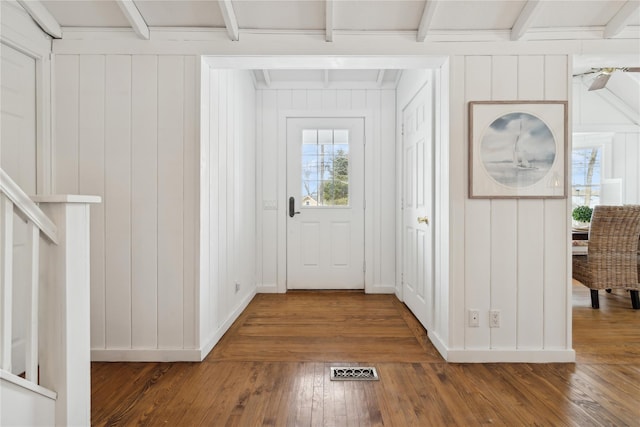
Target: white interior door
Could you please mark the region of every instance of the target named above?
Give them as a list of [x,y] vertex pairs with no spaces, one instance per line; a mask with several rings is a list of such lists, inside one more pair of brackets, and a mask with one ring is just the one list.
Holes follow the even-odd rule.
[[[0,131],[1,135],[0,156],[0,166],[28,195],[36,195],[36,67],[35,60],[3,44],[0,50],[1,65],[0,104]],[[28,302],[26,276],[29,267],[30,259],[26,246],[28,235],[26,222],[18,216],[14,216],[13,277],[12,350],[12,373],[19,374],[25,371],[26,318]]]
[[287,223],[287,289],[364,289],[364,118],[287,118],[287,196],[288,200]]
[[405,303],[428,330],[432,327],[433,303],[433,235],[432,231],[433,213],[433,137],[431,87],[428,83],[416,95],[403,111],[403,260],[403,298]]

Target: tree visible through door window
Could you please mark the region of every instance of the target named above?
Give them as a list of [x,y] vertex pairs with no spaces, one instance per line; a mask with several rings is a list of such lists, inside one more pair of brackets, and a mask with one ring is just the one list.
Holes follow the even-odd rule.
[[302,135],[302,206],[308,207],[315,206],[349,206],[349,131],[345,129],[304,129]]
[[602,147],[585,148],[573,149],[572,154],[572,203],[573,207],[585,205],[592,207],[599,204],[602,175]]

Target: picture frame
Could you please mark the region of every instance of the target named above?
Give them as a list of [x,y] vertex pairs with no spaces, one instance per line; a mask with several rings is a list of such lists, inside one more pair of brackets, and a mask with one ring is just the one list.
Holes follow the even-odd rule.
[[567,101],[470,101],[469,106],[469,198],[567,198],[567,177],[568,105]]

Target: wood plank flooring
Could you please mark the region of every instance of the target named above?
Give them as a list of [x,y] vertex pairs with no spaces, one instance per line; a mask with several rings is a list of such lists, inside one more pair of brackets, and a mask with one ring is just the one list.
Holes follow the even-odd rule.
[[[546,425],[555,426],[640,425],[640,311],[632,310],[628,294],[602,294],[600,311],[590,309],[588,288],[574,285],[574,346],[578,355],[577,364],[446,364],[428,340],[424,330],[402,303],[390,295],[366,295],[350,292],[294,292],[283,295],[262,294],[257,296],[203,363],[92,363],[92,421],[93,425],[208,426],[396,426]],[[331,382],[328,377],[329,367],[337,365],[374,365],[381,379],[377,382]]]

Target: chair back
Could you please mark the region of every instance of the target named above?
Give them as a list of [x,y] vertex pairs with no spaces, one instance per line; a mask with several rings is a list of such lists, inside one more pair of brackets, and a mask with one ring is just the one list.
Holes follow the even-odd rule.
[[588,255],[588,261],[591,266],[591,270],[597,275],[609,275],[614,274],[616,283],[638,284],[638,248],[640,236],[640,205],[610,206],[597,205],[594,209],[592,216],[589,234]]

